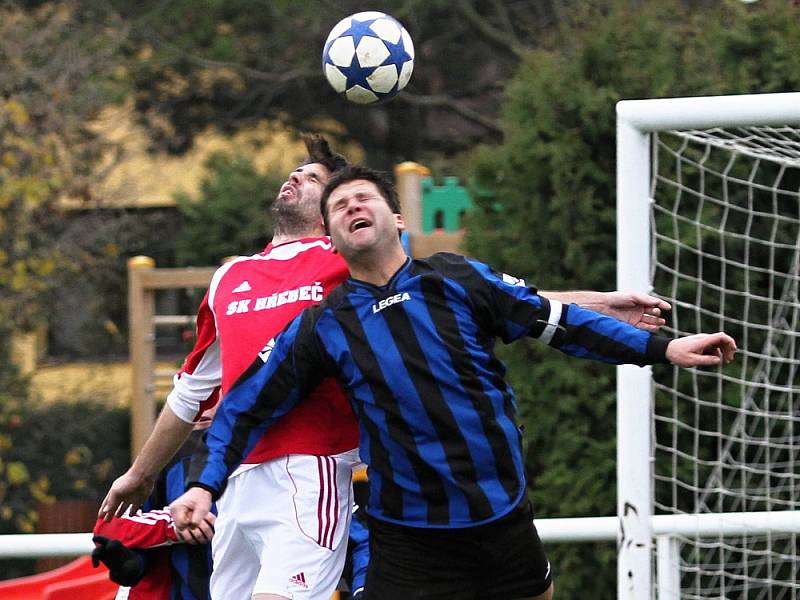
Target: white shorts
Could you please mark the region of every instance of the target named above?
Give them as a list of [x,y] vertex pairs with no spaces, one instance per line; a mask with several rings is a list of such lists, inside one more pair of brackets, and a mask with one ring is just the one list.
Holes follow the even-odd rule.
[[333,456],[288,455],[250,468],[231,477],[224,493],[217,503],[218,513],[212,547],[214,567],[211,579],[211,596],[213,600],[244,600],[257,593],[277,594],[291,599],[316,600],[329,600],[339,581],[346,557],[352,502],[352,469],[358,462],[357,449]]

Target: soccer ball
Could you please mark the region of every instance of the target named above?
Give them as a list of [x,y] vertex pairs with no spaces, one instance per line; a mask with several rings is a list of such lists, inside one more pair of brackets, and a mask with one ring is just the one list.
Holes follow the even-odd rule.
[[411,37],[402,25],[391,16],[375,11],[368,11],[354,14],[342,20],[333,27],[325,43],[322,60],[325,76],[335,91],[354,103],[369,104],[390,99],[406,86],[412,74],[414,61],[414,50]]

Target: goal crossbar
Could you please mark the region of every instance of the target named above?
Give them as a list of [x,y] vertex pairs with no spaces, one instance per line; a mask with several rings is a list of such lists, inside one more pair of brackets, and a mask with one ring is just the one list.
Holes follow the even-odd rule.
[[788,123],[796,123],[800,109],[800,92],[789,92],[785,93],[695,97],[636,100],[625,100],[618,102],[616,112],[618,121],[622,121],[642,133],[675,129],[703,129],[717,127],[760,125],[782,125]]

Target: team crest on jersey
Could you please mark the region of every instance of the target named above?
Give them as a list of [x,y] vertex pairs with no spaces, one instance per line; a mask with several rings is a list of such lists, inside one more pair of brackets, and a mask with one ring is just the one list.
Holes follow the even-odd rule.
[[503,273],[502,276],[503,281],[513,286],[526,287],[526,284],[524,279],[519,278]]
[[262,362],[266,363],[270,356],[275,344],[275,338],[271,338],[267,343],[262,350],[258,353],[258,357],[262,360]]
[[372,306],[372,310],[373,314],[375,314],[394,304],[407,301],[411,299],[408,292],[404,292],[382,299],[376,303]]

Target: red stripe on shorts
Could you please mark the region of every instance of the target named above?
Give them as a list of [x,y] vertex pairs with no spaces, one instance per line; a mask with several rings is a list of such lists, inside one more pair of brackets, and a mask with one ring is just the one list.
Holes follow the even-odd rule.
[[331,548],[331,530],[332,518],[331,511],[332,499],[331,495],[333,491],[333,481],[335,481],[335,477],[333,477],[331,466],[331,460],[329,457],[325,457],[327,484],[327,488],[326,517],[325,529],[323,536],[323,541],[322,545],[328,548]]
[[320,489],[318,503],[318,533],[317,544],[327,548],[332,549],[335,534],[338,523],[339,500],[338,495],[338,483],[336,477],[336,462],[334,458],[325,456],[317,456]]
[[336,529],[338,525],[339,507],[338,487],[337,474],[338,471],[336,459],[332,457],[330,459],[332,466],[332,475],[334,508],[330,540],[330,547],[332,550]]
[[318,509],[318,529],[317,544],[322,545],[322,525],[323,511],[325,483],[325,478],[323,472],[323,457],[317,456],[319,480]]

